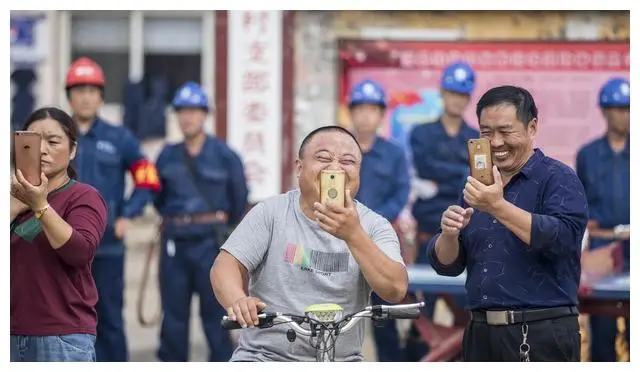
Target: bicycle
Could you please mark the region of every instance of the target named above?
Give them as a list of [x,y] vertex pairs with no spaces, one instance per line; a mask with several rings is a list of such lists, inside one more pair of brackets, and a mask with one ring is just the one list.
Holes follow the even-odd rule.
[[[279,312],[263,312],[258,314],[259,323],[257,327],[262,329],[284,324],[288,325],[290,329],[286,333],[287,340],[292,343],[296,341],[297,336],[309,337],[309,343],[316,351],[316,362],[335,362],[335,345],[338,336],[350,330],[363,318],[370,318],[375,321],[395,319],[417,319],[420,315],[424,302],[410,304],[390,305],[379,305],[367,306],[363,310],[343,316],[344,309],[338,304],[317,304],[307,307],[303,315],[298,315]],[[224,316],[222,320],[222,327],[227,330],[240,329],[240,324]],[[309,329],[305,328],[301,324],[307,324]]]

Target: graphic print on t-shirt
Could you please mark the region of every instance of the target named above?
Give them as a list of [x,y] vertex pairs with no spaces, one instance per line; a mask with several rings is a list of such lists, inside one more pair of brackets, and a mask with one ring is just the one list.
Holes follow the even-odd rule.
[[349,265],[349,252],[326,252],[309,249],[305,249],[304,245],[297,245],[289,242],[285,251],[284,261],[290,264],[298,266],[303,270],[327,274],[342,272],[347,272]]

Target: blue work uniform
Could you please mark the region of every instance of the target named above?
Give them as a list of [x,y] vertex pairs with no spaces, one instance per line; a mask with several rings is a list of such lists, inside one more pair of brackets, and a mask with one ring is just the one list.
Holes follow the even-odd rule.
[[[230,226],[237,225],[246,209],[248,192],[243,166],[239,156],[220,140],[212,137],[207,137],[199,154],[190,158],[193,165],[191,174],[184,142],[165,146],[158,158],[157,165],[163,187],[154,204],[164,221],[161,243],[160,274],[160,289],[164,316],[162,323],[158,356],[163,361],[187,361],[189,354],[189,325],[191,300],[194,293],[199,295],[200,311],[204,332],[210,348],[210,361],[228,361],[233,351],[229,333],[220,327],[221,319],[226,313],[216,299],[212,290],[209,273],[222,241],[222,232]],[[216,223],[176,222],[180,218],[214,213],[223,211],[228,217],[228,221]]]
[[[404,151],[400,146],[377,136],[372,148],[363,155],[360,174],[360,187],[356,199],[391,222],[397,218],[408,201],[410,190],[410,177],[407,162]],[[401,350],[395,321],[387,321],[376,325],[373,330],[377,348],[378,362],[404,362],[403,354]],[[377,304],[388,304],[375,293],[372,293],[372,303]]]
[[[159,188],[157,177],[153,180],[153,175],[157,175],[155,168],[145,157],[136,138],[126,127],[113,125],[97,117],[86,134],[78,136],[77,155],[73,163],[80,181],[90,184],[99,190],[108,206],[109,217],[106,231],[99,247],[92,265],[92,272],[99,295],[97,306],[98,319],[96,344],[95,345],[97,361],[128,361],[128,355],[123,316],[124,274],[125,246],[123,241],[115,236],[114,223],[120,217],[133,218],[141,215],[146,204],[152,201],[155,193]],[[134,190],[129,199],[125,198],[125,181],[127,171],[143,175],[134,179]]]
[[410,181],[408,167],[404,151],[399,145],[379,137],[377,137],[371,149],[363,154],[360,175],[360,187],[356,199],[391,222],[396,220],[408,201],[410,190]]
[[[427,199],[418,198],[412,208],[412,213],[417,223],[418,231],[432,235],[439,229],[442,213],[450,206],[456,203],[460,193],[463,189],[469,172],[467,141],[479,137],[479,132],[463,122],[457,135],[451,137],[447,134],[441,120],[433,123],[429,123],[415,126],[410,134],[410,143],[414,168],[418,178],[433,181],[437,187],[437,193],[434,197]],[[418,258],[423,261],[427,258],[423,255]]]
[[[619,152],[614,152],[608,141],[607,136],[603,136],[582,147],[578,153],[576,163],[576,171],[584,187],[588,199],[590,219],[598,222],[600,228],[611,229],[618,225],[630,225],[630,137],[628,137],[625,148]],[[591,360],[599,362],[613,362],[617,360],[615,346],[615,338],[617,334],[616,318],[595,315],[590,317],[592,337],[590,342]],[[629,272],[630,264],[630,240],[623,242],[624,262],[624,269]],[[590,238],[589,249],[597,249],[607,245],[613,241],[596,238]],[[629,319],[626,319],[626,337],[629,341]]]

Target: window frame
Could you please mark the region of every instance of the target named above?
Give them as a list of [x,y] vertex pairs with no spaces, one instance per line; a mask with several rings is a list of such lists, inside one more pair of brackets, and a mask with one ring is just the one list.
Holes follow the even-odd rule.
[[[215,95],[214,75],[215,71],[215,11],[166,11],[144,10],[128,11],[129,27],[129,79],[138,80],[144,76],[144,18],[200,18],[202,30],[201,51],[201,84],[212,100]],[[58,53],[58,87],[63,87],[68,69],[72,62],[71,57],[72,26],[71,21],[73,15],[93,16],[100,17],[104,11],[76,11],[64,10],[59,12],[59,27],[58,39],[60,43],[60,53]],[[113,112],[121,119],[121,104],[115,103],[105,103],[103,111]],[[58,102],[59,106],[69,110],[65,93],[58,95]]]

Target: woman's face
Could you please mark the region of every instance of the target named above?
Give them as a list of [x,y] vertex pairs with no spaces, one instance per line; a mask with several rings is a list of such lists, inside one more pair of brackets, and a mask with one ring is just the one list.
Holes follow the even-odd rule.
[[38,132],[42,136],[41,149],[41,162],[42,170],[46,176],[50,179],[62,172],[66,172],[69,164],[75,156],[76,150],[76,143],[70,143],[70,139],[64,131],[60,123],[50,118],[47,118],[33,122],[26,130]]

